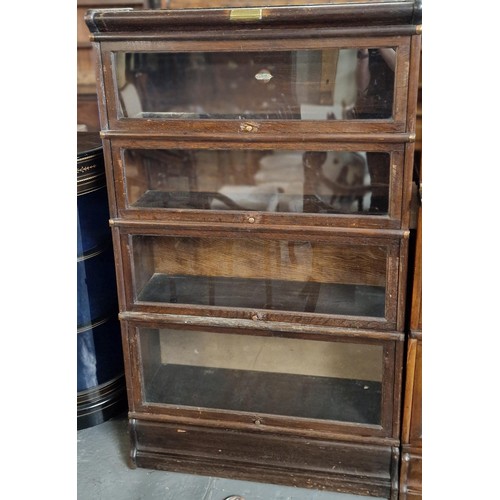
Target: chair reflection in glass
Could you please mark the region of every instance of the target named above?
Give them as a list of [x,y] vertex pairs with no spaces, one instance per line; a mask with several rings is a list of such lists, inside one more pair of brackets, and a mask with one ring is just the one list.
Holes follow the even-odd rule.
[[[373,49],[359,49],[357,55],[356,79],[357,85],[357,98],[354,110],[355,119],[386,119],[392,116],[394,92],[394,75],[396,63],[396,51],[392,48],[377,48]],[[389,181],[389,169],[380,162],[380,155],[367,153],[367,161],[372,183],[388,187]],[[388,202],[387,189],[372,193],[371,204],[371,212],[388,213]]]

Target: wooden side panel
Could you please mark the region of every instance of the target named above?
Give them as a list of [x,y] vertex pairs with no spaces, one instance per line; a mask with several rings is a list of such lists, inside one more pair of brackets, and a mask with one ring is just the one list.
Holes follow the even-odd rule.
[[409,442],[413,445],[422,445],[422,341],[418,340],[416,343],[416,350],[415,371],[413,383],[413,393],[411,411],[411,416],[409,438]]
[[408,343],[408,347],[406,367],[406,385],[404,402],[403,431],[402,440],[403,444],[410,444],[414,446],[421,446],[422,438],[422,406],[421,402],[422,398],[422,340],[410,339]]
[[410,329],[412,331],[422,331],[422,207],[420,206],[418,215],[416,239],[416,250],[413,273],[413,286],[411,304]]
[[399,500],[403,500],[422,499],[422,457],[421,453],[416,453],[404,452],[402,458],[400,488],[400,493]]
[[406,370],[406,389],[404,401],[403,431],[402,436],[403,451],[401,463],[400,486],[400,500],[415,498],[421,498],[422,490],[422,340],[413,338],[409,339]]

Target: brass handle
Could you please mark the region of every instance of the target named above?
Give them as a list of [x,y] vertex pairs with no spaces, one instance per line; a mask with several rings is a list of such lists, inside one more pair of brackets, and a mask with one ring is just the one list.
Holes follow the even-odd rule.
[[253,132],[258,131],[259,127],[259,125],[257,123],[253,122],[241,122],[239,126],[240,131],[245,132]]

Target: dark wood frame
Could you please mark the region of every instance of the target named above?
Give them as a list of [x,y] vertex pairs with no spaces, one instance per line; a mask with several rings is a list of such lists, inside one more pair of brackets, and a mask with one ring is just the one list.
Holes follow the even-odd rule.
[[[399,229],[402,225],[403,185],[405,148],[404,144],[374,143],[376,144],[336,142],[324,143],[309,142],[299,144],[307,149],[307,151],[324,151],[326,146],[333,151],[355,151],[382,152],[390,155],[391,174],[389,214],[377,216],[372,214],[320,214],[298,213],[273,213],[257,211],[246,212],[231,210],[224,211],[210,210],[186,210],[143,208],[136,208],[129,205],[126,191],[116,192],[116,214],[119,219],[152,220],[170,222],[179,221],[213,223],[219,222],[230,223],[244,223],[252,216],[258,224],[286,226],[300,226],[309,227],[314,226],[364,228],[376,228]],[[163,139],[133,139],[118,137],[113,142],[111,173],[116,183],[126,186],[125,173],[126,161],[122,152],[126,149],[177,149],[180,143]],[[264,150],[275,149],[275,145],[267,143],[243,143],[227,145],[212,141],[196,142],[191,143],[182,143],[181,148],[187,151],[201,149],[215,150],[236,148],[240,150]],[[297,143],[287,143],[279,144],[279,150],[297,150]]]
[[[410,37],[386,37],[382,38],[370,38],[354,41],[348,38],[340,40],[317,39],[292,42],[294,50],[303,49],[397,47],[397,58],[395,79],[402,82],[394,88],[394,118],[390,120],[338,120],[330,121],[286,120],[287,135],[283,136],[283,122],[274,120],[249,120],[254,127],[246,133],[241,120],[149,120],[121,117],[115,73],[105,75],[104,87],[113,91],[106,91],[106,99],[108,103],[109,137],[118,131],[125,132],[131,136],[145,134],[149,137],[166,134],[181,141],[185,135],[181,131],[189,130],[191,135],[202,138],[215,137],[220,141],[231,141],[264,139],[275,144],[286,139],[300,139],[303,134],[313,134],[316,140],[331,139],[333,134],[375,133],[386,134],[385,141],[409,140],[405,134],[406,122],[406,89],[408,85],[408,78],[410,46]],[[196,52],[206,50],[206,42],[187,42],[169,43],[140,41],[134,44],[135,52],[178,52]],[[124,50],[124,44],[119,42],[102,42],[101,53],[105,65],[115,67],[113,54]],[[290,47],[290,41],[270,40],[264,39],[246,43],[246,50],[268,51],[270,42],[276,51],[281,47]],[[214,53],[237,49],[237,41],[211,41],[211,49]],[[375,138],[370,136],[371,142]],[[243,139],[242,132],[246,134]]]
[[[187,317],[182,315],[170,316],[159,314],[149,314],[147,323],[138,313],[123,313],[121,317],[128,332],[126,338],[128,358],[127,373],[131,386],[129,408],[140,419],[142,414],[148,413],[154,418],[162,416],[162,421],[193,423],[200,425],[217,428],[221,427],[238,430],[254,430],[257,424],[260,432],[275,432],[288,435],[307,435],[325,438],[333,437],[338,439],[343,435],[345,439],[352,440],[353,436],[363,436],[372,437],[374,443],[387,444],[387,440],[375,438],[387,438],[398,439],[400,423],[400,404],[401,370],[395,370],[403,354],[404,338],[402,334],[391,333],[374,335],[370,331],[344,330],[329,328],[316,329],[312,332],[291,331],[284,322],[274,327],[263,328],[250,321],[242,328],[242,322],[233,319],[207,322],[202,315],[191,319],[187,324]],[[184,407],[158,403],[146,403],[142,375],[141,349],[136,347],[138,343],[138,329],[142,327],[158,329],[172,327],[179,329],[192,330],[201,328],[205,331],[255,336],[265,336],[274,335],[286,338],[356,343],[366,345],[380,345],[383,349],[382,413],[380,425],[358,424],[345,422],[323,421],[274,415],[252,414],[248,412]]]
[[[128,392],[132,462],[134,466],[222,476],[385,497],[394,500],[398,497],[400,472],[402,380],[410,215],[419,67],[421,7],[417,0],[363,2],[345,0],[317,6],[130,11],[92,10],[86,16],[99,68],[97,82],[101,126],[106,166]],[[174,120],[119,119],[113,72],[114,51],[192,51],[267,50],[271,46],[278,51],[302,48],[395,46],[398,50],[394,120],[335,121]],[[215,331],[230,331],[245,335],[272,334],[379,344],[385,348],[384,413],[383,426],[364,426],[263,415],[253,419],[244,412],[207,410],[142,403],[140,360],[136,327],[156,327],[169,324],[195,325]],[[360,245],[377,242],[389,248],[388,278],[390,283],[387,321],[364,321],[359,318],[324,317],[320,315],[290,314],[141,303],[135,300],[131,236],[140,235],[251,236],[262,238],[304,238]],[[390,151],[396,172],[392,188],[389,216],[325,216],[235,212],[213,213],[194,211],[135,209],[127,206],[122,148],[208,148],[329,150],[339,147],[349,150]]]
[[[132,138],[146,133],[148,137],[167,137],[180,141],[191,140],[195,138],[206,139],[216,136],[219,141],[246,141],[265,140],[269,142],[278,143],[284,140],[303,140],[306,135],[317,141],[332,141],[332,134],[343,134],[333,139],[339,141],[362,140],[363,136],[357,135],[364,132],[366,141],[376,141],[375,133],[381,134],[380,140],[407,141],[410,137],[405,133],[406,125],[407,95],[409,72],[410,37],[375,37],[354,40],[350,38],[329,40],[322,38],[302,41],[272,40],[273,47],[284,50],[342,48],[397,47],[397,58],[395,79],[394,118],[385,120],[341,120],[327,121],[287,120],[285,127],[281,121],[269,120],[174,120],[121,118],[115,73],[104,75],[103,89],[108,111],[107,117],[109,130],[104,133],[104,137],[120,135]],[[171,52],[187,52],[206,51],[206,41],[175,42],[168,43],[161,40],[149,41],[140,41],[134,42],[134,52],[166,51]],[[102,42],[100,48],[103,64],[111,68],[115,67],[114,60],[114,53],[124,51],[127,45],[122,42]],[[265,51],[269,49],[270,40],[259,32],[263,39],[246,43],[245,50]],[[235,47],[231,40],[210,41],[210,50],[223,52]],[[244,124],[251,124],[251,128],[247,133]]]
[[[196,223],[191,224],[186,222],[167,223],[161,222],[123,220],[112,225],[116,243],[121,249],[120,254],[128,257],[119,262],[117,272],[122,272],[124,279],[120,283],[122,310],[127,310],[148,313],[179,314],[247,319],[258,317],[260,321],[271,321],[295,323],[309,325],[360,328],[368,328],[384,331],[392,330],[401,331],[404,319],[404,313],[398,305],[404,302],[405,288],[399,285],[404,275],[408,240],[401,231],[383,232],[355,230],[344,230],[317,228],[268,227],[260,225],[249,232],[247,225],[211,224],[207,227]],[[221,238],[246,238],[320,241],[356,245],[377,245],[387,247],[387,268],[385,318],[346,317],[311,313],[294,313],[290,312],[202,306],[179,304],[166,304],[138,302],[135,281],[134,261],[129,257],[133,252],[133,243],[131,239],[133,235]]]

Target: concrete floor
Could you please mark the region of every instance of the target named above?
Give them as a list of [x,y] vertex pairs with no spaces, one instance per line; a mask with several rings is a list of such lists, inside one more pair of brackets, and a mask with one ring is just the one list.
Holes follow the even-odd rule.
[[239,495],[245,500],[373,500],[374,497],[361,496],[241,481],[144,469],[130,469],[128,465],[129,444],[126,413],[98,425],[77,431],[77,499],[82,500],[224,500],[233,495]]

